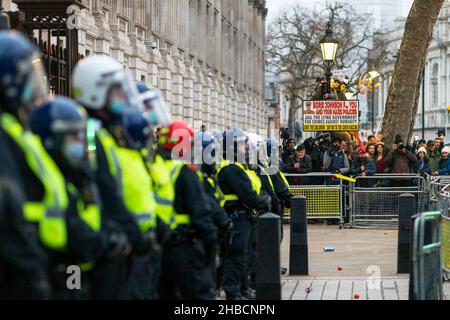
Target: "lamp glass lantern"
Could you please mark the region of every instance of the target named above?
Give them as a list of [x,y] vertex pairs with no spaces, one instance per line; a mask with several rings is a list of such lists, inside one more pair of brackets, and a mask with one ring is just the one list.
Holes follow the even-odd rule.
[[322,57],[323,61],[328,62],[334,62],[335,60],[339,44],[339,41],[334,38],[333,36],[333,32],[331,28],[331,23],[328,23],[328,25],[325,36],[320,42],[322,53]]

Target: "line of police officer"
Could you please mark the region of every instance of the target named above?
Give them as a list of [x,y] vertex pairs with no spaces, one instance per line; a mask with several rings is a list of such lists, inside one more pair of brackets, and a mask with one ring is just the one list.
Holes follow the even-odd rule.
[[[261,213],[271,211],[281,214],[290,201],[289,185],[279,171],[266,174],[273,169],[262,156],[256,159],[254,168],[248,156],[253,150],[257,155],[265,143],[257,136],[253,138],[238,128],[226,132],[220,142],[212,136],[201,139],[201,167],[191,164],[194,156],[190,149],[195,136],[188,124],[169,118],[160,91],[133,82],[120,63],[106,56],[91,56],[81,61],[73,72],[73,96],[75,101],[62,97],[47,100],[47,93],[43,84],[44,74],[39,54],[30,42],[18,33],[0,31],[0,241],[0,299],[63,299],[215,299],[219,288],[223,287],[228,299],[255,299],[250,279],[254,271],[256,232],[255,218]],[[80,266],[81,290],[70,290],[67,279],[70,266]],[[204,159],[209,147],[212,159]],[[153,132],[161,126],[155,141]],[[224,146],[219,155],[217,143]]]

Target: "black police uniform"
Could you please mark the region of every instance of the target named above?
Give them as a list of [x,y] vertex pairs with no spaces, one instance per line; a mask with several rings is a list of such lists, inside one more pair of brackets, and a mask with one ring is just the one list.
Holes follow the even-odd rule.
[[[284,208],[291,208],[291,202],[293,195],[290,191],[289,186],[283,177],[281,177],[282,174],[277,167],[271,167],[270,170],[276,170],[276,174],[271,175],[271,179],[277,196],[280,201],[280,208],[279,215],[283,221],[284,215]],[[283,223],[281,223],[281,235],[280,240],[282,242],[284,233]]]
[[[96,156],[97,168],[95,174],[95,179],[99,190],[105,216],[109,220],[120,226],[121,230],[125,232],[131,245],[135,248],[141,244],[143,240],[139,227],[134,218],[128,211],[125,206],[123,198],[119,191],[119,187],[111,173],[105,151],[97,136],[96,139]],[[97,295],[93,298],[102,300],[121,299],[128,299],[128,279],[131,261],[131,257],[123,258],[119,257],[113,261],[105,261],[105,263],[98,263],[91,276],[92,286],[97,286]],[[116,126],[112,125],[105,127],[114,137],[115,128],[121,128],[120,124]],[[112,279],[111,274],[116,274]]]
[[[92,264],[88,271],[83,272],[82,281],[82,286],[83,298],[90,299],[99,299],[105,295],[103,291],[105,284],[97,281],[97,271],[98,265],[104,271],[103,265],[109,265],[115,266],[117,260],[123,260],[122,254],[127,243],[127,239],[126,235],[116,223],[105,215],[97,186],[89,169],[85,168],[78,170],[66,168],[62,164],[62,170],[67,182],[71,184],[76,189],[76,193],[69,192],[69,208],[67,216],[68,238],[68,243],[69,249],[80,264]],[[101,228],[98,232],[92,229],[81,218],[78,211],[78,204],[80,200],[85,205],[94,205],[98,207],[101,213]],[[110,273],[109,276],[111,281],[120,274]]]
[[45,299],[50,298],[50,290],[47,272],[47,255],[39,243],[38,237],[30,235],[27,229],[27,223],[24,219],[22,206],[25,196],[20,186],[22,186],[22,176],[19,171],[6,142],[8,137],[4,131],[0,127],[0,299]]
[[[253,226],[248,249],[249,254],[248,257],[247,275],[243,278],[243,284],[241,290],[247,298],[249,294],[249,289],[254,288],[254,283],[256,279],[256,250],[257,228],[257,224],[255,220],[253,220]],[[271,200],[271,209],[270,211],[276,214],[280,214],[281,206],[280,201],[275,192],[273,185],[273,181],[272,176],[269,176],[268,170],[262,170],[260,166],[258,166],[255,171],[260,179],[262,187],[261,189],[261,193],[270,196]]]
[[191,300],[215,300],[214,286],[215,282],[210,271],[210,265],[214,258],[214,247],[217,243],[217,234],[211,218],[211,210],[209,202],[205,200],[205,195],[194,166],[183,165],[175,185],[175,191],[174,208],[177,213],[190,215],[190,224],[178,226],[169,239],[164,245],[162,255],[162,266],[160,282],[160,297],[164,300],[182,299]]
[[214,261],[211,265],[213,276],[216,281],[216,289],[218,292],[223,285],[223,268],[224,246],[226,237],[231,226],[232,228],[232,222],[224,209],[220,204],[221,195],[221,191],[218,187],[218,183],[215,178],[204,172],[204,177],[203,184],[206,196],[210,202],[212,213],[212,217],[214,224],[218,229],[219,245],[217,255],[218,261]]
[[[49,249],[39,242],[41,248],[47,256],[48,265],[47,274],[51,287],[51,298],[58,299],[81,299],[84,295],[83,291],[75,290],[68,290],[67,285],[68,274],[66,269],[71,265],[76,265],[79,260],[73,252],[85,250],[79,242],[70,240],[70,236],[76,235],[78,229],[72,227],[74,226],[70,217],[77,215],[76,210],[76,206],[69,206],[66,212],[66,222],[68,238],[67,250],[62,252]],[[19,171],[23,173],[21,183],[25,196],[26,201],[33,202],[39,202],[44,196],[44,187],[40,181],[31,170],[26,161],[25,155],[20,147],[14,142],[10,136],[5,133],[4,135],[5,142],[9,147],[12,155]],[[33,238],[39,239],[39,234],[38,223],[30,222],[25,222],[26,227]]]
[[233,163],[221,170],[218,175],[219,186],[224,195],[233,194],[238,196],[239,200],[235,201],[227,201],[224,208],[232,219],[234,225],[226,244],[226,251],[224,259],[224,289],[227,294],[227,299],[239,299],[241,296],[241,288],[243,283],[243,279],[248,275],[247,271],[248,245],[250,243],[253,227],[252,218],[253,210],[265,211],[269,211],[270,200],[265,196],[260,196],[254,191],[250,180],[245,172],[241,168],[234,164]]

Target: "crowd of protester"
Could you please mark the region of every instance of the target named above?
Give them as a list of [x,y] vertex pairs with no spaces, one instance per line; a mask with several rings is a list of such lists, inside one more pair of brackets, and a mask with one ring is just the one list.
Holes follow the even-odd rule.
[[[444,137],[440,136],[434,140],[417,140],[411,145],[406,144],[398,134],[393,145],[387,146],[374,135],[369,136],[365,142],[353,138],[347,139],[335,134],[326,133],[319,137],[307,139],[296,147],[294,139],[288,139],[285,147],[282,151],[282,162],[280,166],[285,173],[300,175],[319,172],[336,173],[347,176],[370,176],[378,174],[424,174],[436,176],[450,174],[450,147],[444,147]],[[333,178],[323,177],[316,178],[300,176],[290,176],[290,183],[295,185],[324,184],[331,185],[340,183]]]

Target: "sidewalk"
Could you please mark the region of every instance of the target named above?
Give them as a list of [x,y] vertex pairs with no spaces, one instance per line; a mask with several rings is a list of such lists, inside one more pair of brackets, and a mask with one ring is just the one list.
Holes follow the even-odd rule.
[[[313,225],[308,225],[309,275],[315,277],[367,277],[373,273],[367,269],[375,265],[380,271],[380,276],[397,276],[397,230],[346,229],[339,230],[337,226]],[[281,250],[281,265],[288,268],[289,266],[289,257],[290,225],[284,225],[284,235]],[[323,249],[327,246],[335,247],[335,252],[326,253]],[[340,272],[337,267],[343,267]]]
[[[409,280],[409,275],[398,275],[396,270],[397,258],[397,230],[383,230],[349,229],[339,230],[337,226],[308,225],[309,265],[309,276],[301,277],[288,275],[282,278],[282,300],[408,300]],[[283,242],[281,248],[281,262],[284,267],[289,267],[289,225],[285,225]],[[379,289],[372,289],[374,282],[368,279],[372,276],[373,268],[377,268],[380,273]],[[444,288],[445,299],[450,301],[450,283],[445,283]],[[332,253],[325,253],[322,249],[326,246],[332,246],[337,250]]]

